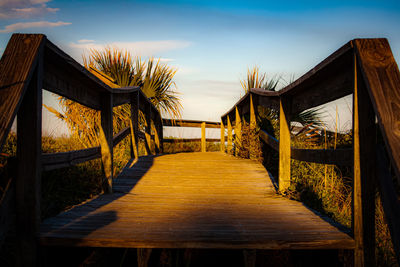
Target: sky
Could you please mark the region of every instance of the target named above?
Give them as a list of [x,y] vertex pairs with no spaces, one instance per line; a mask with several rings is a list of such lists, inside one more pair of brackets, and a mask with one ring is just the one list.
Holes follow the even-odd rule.
[[[109,45],[128,50],[133,54],[145,58],[153,56],[178,69],[175,79],[176,89],[180,94],[183,106],[183,118],[217,121],[244,93],[239,81],[245,77],[248,68],[257,65],[268,77],[281,76],[288,82],[291,77],[298,78],[351,39],[383,37],[388,39],[397,63],[400,59],[400,1],[357,1],[353,0],[341,1],[239,1],[233,0],[227,1],[209,0],[183,1],[179,0],[157,1],[49,0],[0,0],[0,55],[3,51],[13,32],[30,33],[43,33],[54,43],[82,64],[82,54],[87,54],[89,48],[100,48]],[[335,117],[336,105],[340,112],[341,127],[346,127],[351,107],[351,97],[327,107],[326,119]],[[63,126],[44,111],[44,129],[50,133],[58,133]],[[45,92],[43,101],[57,108],[55,97]]]

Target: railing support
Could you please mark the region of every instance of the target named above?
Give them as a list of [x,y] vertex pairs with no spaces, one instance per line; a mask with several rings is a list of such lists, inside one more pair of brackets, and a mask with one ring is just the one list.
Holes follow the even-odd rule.
[[202,122],[201,127],[201,152],[206,152],[206,123],[204,122]]
[[370,101],[368,93],[362,78],[357,68],[357,60],[355,55],[354,60],[354,83],[353,106],[353,131],[354,135],[353,139],[354,153],[353,196],[353,216],[352,225],[355,242],[354,258],[356,267],[361,266],[375,266],[375,195],[376,179],[375,175],[376,171],[376,162],[375,158],[376,152],[376,140],[375,117],[374,110]]
[[220,151],[223,152],[225,151],[225,129],[224,124],[222,118],[221,120],[221,136]]
[[135,162],[136,161],[137,161],[139,156],[138,155],[138,133],[139,129],[138,127],[139,123],[138,119],[139,113],[139,92],[136,92],[131,94],[131,118],[130,122],[131,134],[131,156]]
[[104,193],[112,193],[113,166],[113,97],[111,93],[106,93],[102,96],[101,105],[101,122],[100,133],[99,137],[100,141],[102,158],[102,163],[104,174],[103,187]]
[[151,108],[149,105],[147,108],[146,106],[145,119],[145,153],[146,155],[150,155],[152,154],[151,145]]
[[250,158],[253,159],[257,158],[257,156],[255,152],[256,150],[255,148],[257,147],[259,140],[260,139],[256,138],[256,127],[257,125],[255,108],[253,100],[253,96],[254,95],[250,94],[250,128]]
[[228,133],[227,148],[227,152],[228,154],[232,154],[232,127],[229,114],[227,116],[227,129]]
[[238,156],[239,154],[240,147],[242,146],[242,137],[241,130],[242,126],[241,119],[241,113],[240,115],[237,105],[235,108],[235,156]]
[[290,123],[290,119],[288,115],[290,112],[289,108],[288,99],[282,98],[280,100],[280,125],[279,160],[279,191],[282,193],[287,190],[290,185],[291,173],[291,156]]
[[17,266],[36,266],[37,256],[38,251],[37,247],[36,234],[39,229],[41,212],[40,206],[41,198],[41,163],[42,101],[42,89],[43,53],[40,53],[39,59],[35,70],[30,81],[18,112],[17,127],[17,160],[16,199],[16,231],[18,243],[17,255]]

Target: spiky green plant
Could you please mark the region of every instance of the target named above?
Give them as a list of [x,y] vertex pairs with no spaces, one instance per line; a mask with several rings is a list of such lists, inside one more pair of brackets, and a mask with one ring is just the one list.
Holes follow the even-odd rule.
[[[268,78],[267,74],[260,71],[259,67],[256,64],[253,68],[249,68],[245,79],[241,80],[241,84],[246,93],[253,88],[261,88],[267,91],[274,91],[278,90],[278,86],[283,80],[281,76],[275,76]],[[320,109],[310,109],[297,114],[291,117],[291,121],[299,123],[304,127],[310,128],[311,127],[313,128],[323,126],[321,119],[322,114]],[[259,114],[261,119],[261,124],[275,125],[277,124],[273,122],[278,119],[278,111],[271,109],[263,109]],[[262,122],[264,120],[268,120],[269,123]],[[290,84],[293,80],[293,76],[289,82]],[[276,135],[276,130],[272,134]],[[269,126],[267,130],[271,130]]]
[[[145,95],[147,96],[160,112],[168,114],[174,118],[180,118],[181,112],[181,106],[178,94],[174,90],[176,86],[173,80],[177,70],[176,69],[161,63],[152,58],[147,61],[142,61],[139,57],[133,58],[130,53],[114,48],[107,47],[103,50],[91,50],[88,58],[83,58],[84,64],[87,69],[93,73],[99,73],[107,84],[112,87],[140,86]],[[100,121],[100,116],[99,112],[83,106],[73,101],[63,97],[59,97],[59,103],[64,112],[60,112],[53,108],[45,106],[50,112],[54,113],[57,117],[66,122],[73,136],[80,137],[78,138],[84,147],[91,147],[99,145],[98,136]],[[113,109],[113,124],[114,134],[117,133],[125,127],[129,126],[130,112],[130,105],[126,104]],[[140,127],[144,127],[144,116],[140,113]]]

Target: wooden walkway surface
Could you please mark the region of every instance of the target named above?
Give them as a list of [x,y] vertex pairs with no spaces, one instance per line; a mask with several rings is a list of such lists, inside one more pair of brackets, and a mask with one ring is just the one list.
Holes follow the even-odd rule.
[[267,172],[262,165],[256,162],[237,158],[218,152],[184,153],[143,157],[132,168],[126,167],[121,174],[114,182],[114,193],[110,195],[102,195],[57,216],[46,220],[42,223],[39,235],[40,244],[47,245],[87,246],[100,247],[171,248],[212,248],[295,249],[354,249],[354,240],[321,218],[301,203],[283,198],[276,194]]

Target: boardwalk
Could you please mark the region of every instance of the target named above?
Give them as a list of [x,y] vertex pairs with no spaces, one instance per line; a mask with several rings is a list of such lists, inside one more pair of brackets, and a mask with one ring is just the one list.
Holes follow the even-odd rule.
[[126,167],[121,174],[114,182],[114,193],[110,195],[103,195],[57,216],[46,220],[42,223],[40,233],[40,243],[46,245],[95,246],[115,247],[188,248],[241,248],[270,249],[290,248],[294,249],[329,248],[354,249],[354,240],[319,217],[301,203],[283,198],[277,195],[268,175],[263,166],[255,161],[240,159],[223,153],[210,152],[206,153],[183,153],[167,155],[142,157],[132,168]]

